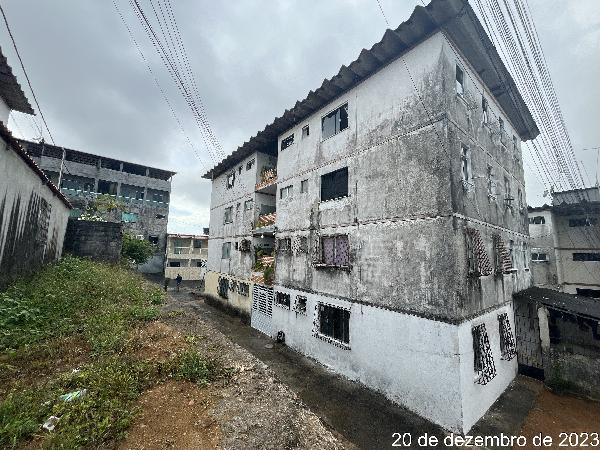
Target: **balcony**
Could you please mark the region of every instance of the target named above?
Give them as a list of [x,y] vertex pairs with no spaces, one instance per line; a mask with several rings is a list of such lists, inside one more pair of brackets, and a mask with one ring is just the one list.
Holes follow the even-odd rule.
[[275,230],[276,214],[274,211],[273,213],[265,214],[259,216],[254,225],[253,232],[255,234],[273,234]]
[[208,248],[174,247],[168,249],[167,258],[178,259],[207,259],[208,255]]
[[277,169],[272,167],[264,167],[261,172],[260,176],[260,180],[255,186],[255,191],[265,193],[272,194],[276,194],[277,173]]

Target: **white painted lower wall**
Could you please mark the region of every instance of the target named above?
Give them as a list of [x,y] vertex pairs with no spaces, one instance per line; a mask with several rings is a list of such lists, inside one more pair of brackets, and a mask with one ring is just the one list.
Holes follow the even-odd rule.
[[[312,293],[276,286],[274,291],[289,293],[291,298],[290,311],[275,304],[273,308],[273,332],[284,331],[286,345],[316,360],[337,372],[382,393],[395,402],[451,431],[466,433],[485,412],[516,375],[516,358],[512,361],[499,361],[499,343],[497,317],[501,312],[508,312],[513,325],[512,307],[505,306],[474,320],[455,325]],[[485,320],[498,374],[487,386],[475,385],[474,378],[471,325]],[[349,348],[331,343],[316,336],[319,301],[350,310],[349,328],[350,332]],[[305,315],[293,311],[297,294],[307,298],[307,311]]]

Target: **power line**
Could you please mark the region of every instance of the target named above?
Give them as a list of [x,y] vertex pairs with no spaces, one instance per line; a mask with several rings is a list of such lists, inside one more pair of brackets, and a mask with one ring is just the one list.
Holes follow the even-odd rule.
[[11,30],[4,10],[0,3],[0,9],[10,37],[15,51],[28,84],[36,105],[47,131],[50,138],[54,145],[54,140],[44,116],[34,91],[22,59],[19,52],[14,38]]

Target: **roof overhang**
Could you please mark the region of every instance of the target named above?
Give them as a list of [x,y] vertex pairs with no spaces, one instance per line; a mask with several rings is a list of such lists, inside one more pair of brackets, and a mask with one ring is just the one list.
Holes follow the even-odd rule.
[[0,95],[6,104],[10,109],[29,114],[34,114],[34,111],[31,106],[5,57],[0,47]]
[[532,140],[540,133],[512,78],[467,0],[433,0],[426,6],[417,6],[408,20],[399,25],[395,30],[387,29],[381,40],[369,49],[363,49],[356,60],[347,66],[343,65],[335,76],[329,79],[325,79],[319,88],[308,93],[307,97],[283,113],[204,175],[203,178],[211,179],[223,173],[256,151],[277,155],[277,137],[323,107],[417,45],[426,38],[438,31],[443,31],[477,72],[509,118],[522,140]]

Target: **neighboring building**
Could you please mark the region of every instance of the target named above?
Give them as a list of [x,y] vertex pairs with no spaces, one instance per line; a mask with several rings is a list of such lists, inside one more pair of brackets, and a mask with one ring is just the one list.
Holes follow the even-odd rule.
[[[536,138],[538,130],[513,81],[469,4],[460,0],[434,0],[426,7],[417,7],[408,21],[384,34],[383,39],[284,113],[204,176],[213,182],[211,205],[207,292],[217,298],[251,307],[251,325],[272,336],[284,334],[286,344],[350,378],[359,381],[445,428],[466,433],[508,386],[517,373],[512,294],[530,286],[528,237],[521,141]],[[274,248],[275,267],[273,287],[258,280],[252,270],[269,264],[257,264],[258,257]]]
[[529,229],[531,237],[532,273],[535,285],[577,295],[600,298],[600,188],[595,187],[584,189],[552,193],[552,204],[529,209]]
[[58,259],[61,255],[65,233],[71,205],[64,195],[58,190],[25,151],[7,128],[9,113],[14,110],[29,114],[34,112],[0,49],[0,139],[2,146],[0,153],[0,290],[15,278],[35,271],[45,263]]
[[157,245],[157,252],[150,260],[138,269],[143,272],[158,273],[163,271],[172,176],[175,172],[149,167],[60,147],[41,142],[21,141],[26,150],[52,181],[57,185],[64,150],[65,160],[60,186],[61,190],[69,199],[75,208],[71,213],[75,216],[80,215],[85,209],[89,202],[101,194],[107,194],[118,198],[125,203],[126,207],[124,211],[118,213],[119,217],[110,218],[124,222],[124,231],[142,239],[146,239]]
[[184,280],[203,280],[205,275],[208,255],[208,235],[167,234],[167,241],[165,275],[166,278],[175,279],[179,273]]

